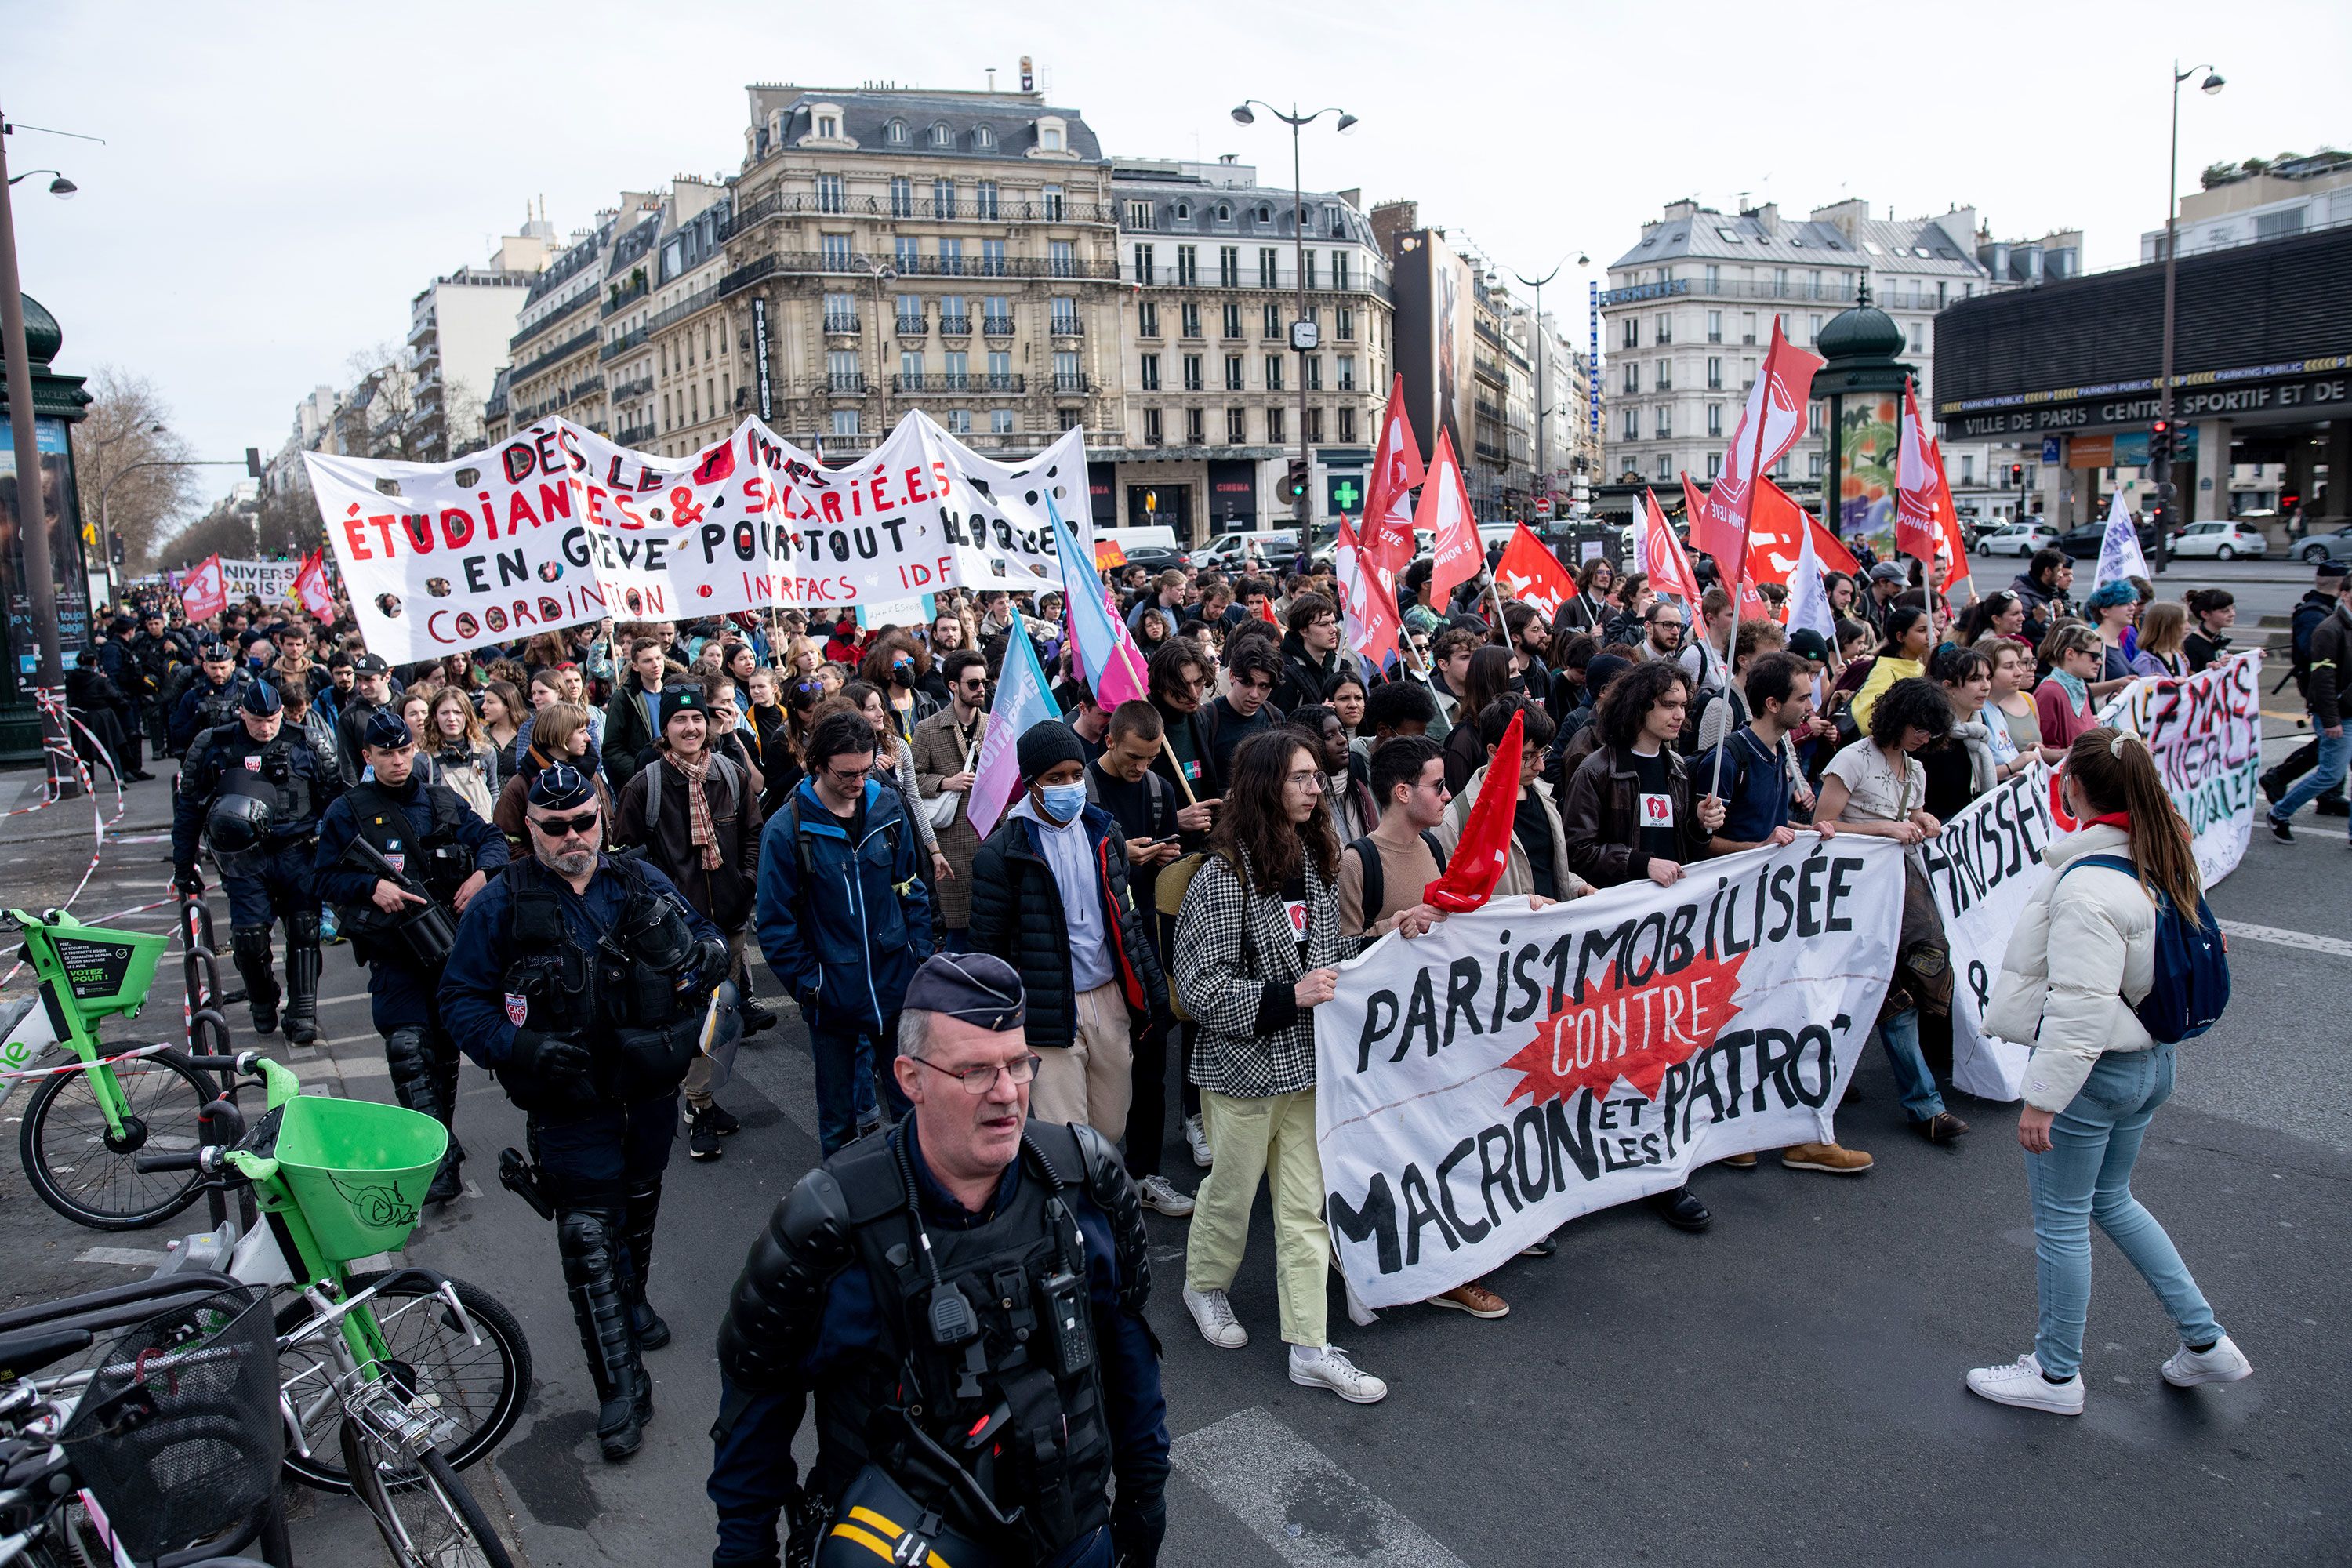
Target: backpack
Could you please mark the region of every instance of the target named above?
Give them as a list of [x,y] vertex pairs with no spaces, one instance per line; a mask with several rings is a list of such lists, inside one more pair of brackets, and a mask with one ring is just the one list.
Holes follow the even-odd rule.
[[[1156,840],[1164,838],[1175,832],[1176,810],[1173,784],[1155,771],[1147,770],[1143,776],[1148,800],[1150,832],[1145,836]],[[1098,771],[1089,764],[1084,775],[1088,805],[1102,806],[1098,784]]]
[[2334,604],[2321,605],[2310,603],[2307,597],[2294,607],[2291,623],[2291,656],[2290,673],[2299,690],[2306,686],[2309,673],[2313,639],[2317,629],[2334,611]]
[[[795,847],[803,886],[814,878],[813,848],[807,837],[802,833],[797,790],[781,808],[779,814],[787,823],[785,831]],[[882,830],[891,865],[895,869],[900,837],[900,821],[885,823]]]
[[[1362,868],[1362,908],[1366,912],[1368,925],[1379,917],[1377,912],[1385,908],[1384,866],[1377,846],[1368,834],[1352,841],[1345,848],[1360,857]],[[1434,829],[1423,829],[1420,836],[1434,858],[1439,872],[1443,876],[1447,865],[1447,855]]]
[[[2224,937],[2200,892],[2193,921],[2164,897],[2156,897],[2154,981],[2148,993],[2132,1010],[2154,1040],[2167,1045],[2195,1037],[2209,1030],[2226,1009],[2231,990]],[[2078,857],[2061,872],[2061,878],[2082,866],[2101,866],[2139,879],[2136,866],[2124,857],[2095,854]]]
[[[740,808],[740,785],[746,781],[739,763],[723,753],[713,752],[708,755],[722,786],[723,809],[714,815],[732,816]],[[656,764],[640,767],[639,773],[646,778],[646,819],[649,834],[657,830],[660,816],[663,777],[669,769]]]

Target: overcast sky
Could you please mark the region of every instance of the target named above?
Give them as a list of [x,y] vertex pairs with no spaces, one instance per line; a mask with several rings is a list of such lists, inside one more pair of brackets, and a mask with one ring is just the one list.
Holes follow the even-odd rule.
[[317,383],[345,384],[353,350],[405,335],[410,297],[435,275],[479,259],[539,196],[562,235],[628,189],[739,167],[749,79],[842,87],[874,79],[933,88],[1013,87],[1022,53],[1034,57],[1054,103],[1082,111],[1111,154],[1211,158],[1228,152],[1287,182],[1287,132],[1267,117],[1240,128],[1228,111],[1244,96],[1344,106],[1362,121],[1344,139],[1323,124],[1307,133],[1307,184],[1420,201],[1423,220],[1471,237],[1500,264],[1534,276],[1567,258],[1559,289],[1582,290],[1575,253],[1605,266],[1667,202],[1688,195],[1729,210],[1744,192],[1793,213],[1855,195],[1910,216],[1971,204],[2007,238],[2080,226],[2094,269],[2126,264],[2164,214],[2169,62],[2216,61],[2230,83],[2217,98],[2184,93],[2180,163],[2187,189],[2209,162],[2352,142],[2342,71],[2352,56],[2352,5],[2271,1],[1822,7],[1766,4],[1272,4],[1207,0],[1171,5],[802,5],[711,1],[281,4],[0,1],[0,108],[13,121],[105,137],[105,146],[21,131],[8,139],[10,170],[61,166],[82,189],[70,203],[44,195],[45,176],[15,188],[25,287],[62,319],[67,369],[113,363],[154,379],[203,457],[281,445],[296,399]]

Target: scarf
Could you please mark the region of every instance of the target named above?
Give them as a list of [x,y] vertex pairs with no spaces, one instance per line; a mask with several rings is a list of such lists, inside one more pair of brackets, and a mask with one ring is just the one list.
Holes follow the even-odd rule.
[[722,861],[703,784],[709,762],[709,753],[705,752],[689,763],[673,752],[664,752],[664,759],[685,776],[690,786],[685,793],[688,803],[689,834],[691,843],[699,847],[702,867],[706,871],[719,869]]
[[1977,721],[1955,721],[1948,732],[1965,745],[1971,767],[1971,797],[1981,795],[1992,789],[1998,781],[1998,761],[1992,749],[1990,731],[1986,723]]
[[2049,679],[2057,683],[2067,695],[2072,707],[2077,710],[2084,710],[2088,708],[2089,697],[2086,681],[2063,669],[2053,668]]

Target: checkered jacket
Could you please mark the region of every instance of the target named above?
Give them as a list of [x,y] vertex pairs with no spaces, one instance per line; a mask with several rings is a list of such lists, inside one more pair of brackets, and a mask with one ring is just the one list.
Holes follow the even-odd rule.
[[1184,1007],[1196,1022],[1191,1079],[1201,1089],[1237,1098],[1258,1099],[1311,1089],[1317,1081],[1312,1013],[1295,1005],[1295,984],[1307,969],[1334,966],[1360,953],[1367,939],[1340,935],[1335,889],[1308,858],[1305,870],[1307,939],[1303,961],[1282,897],[1254,890],[1220,853],[1210,853],[1192,879],[1180,909],[1173,943],[1172,980]]

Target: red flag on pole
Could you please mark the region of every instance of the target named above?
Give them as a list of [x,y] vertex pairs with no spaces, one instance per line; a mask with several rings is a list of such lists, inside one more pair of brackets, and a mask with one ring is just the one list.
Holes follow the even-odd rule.
[[1950,574],[1942,586],[1948,594],[1955,582],[1970,582],[1970,597],[1974,595],[1971,570],[1938,442],[1931,438],[1927,444],[1936,487],[1937,521],[1942,552],[1949,554],[1951,562]]
[[227,598],[220,556],[215,553],[201,563],[182,582],[180,592],[184,609],[190,622],[198,621],[219,614],[226,608]]
[[1378,668],[1383,668],[1396,648],[1401,625],[1386,574],[1370,560],[1369,552],[1361,547],[1346,516],[1340,517],[1333,560],[1340,593],[1343,626],[1350,647]]
[[[1651,584],[1657,593],[1675,595],[1694,606],[1700,596],[1695,573],[1680,542],[1664,518],[1653,492],[1645,489],[1644,558]],[[1686,505],[1691,516],[1696,516],[1695,494],[1685,475],[1684,479]]]
[[1691,519],[1691,546],[1714,557],[1724,582],[1738,581],[1751,513],[1757,499],[1756,482],[1793,447],[1805,432],[1811,379],[1825,361],[1788,343],[1776,313],[1769,348],[1727,445],[1720,478],[1709,487],[1704,510]]
[[1840,572],[1851,577],[1859,573],[1859,563],[1848,549],[1819,520],[1808,514],[1808,519],[1816,561],[1822,572]]
[[1785,584],[1799,561],[1804,534],[1811,521],[1807,512],[1769,479],[1759,480],[1757,497],[1751,516],[1745,581],[1751,584],[1769,583]]
[[1518,525],[1497,563],[1495,576],[1500,592],[1507,597],[1520,600],[1538,609],[1548,624],[1560,606],[1576,595],[1575,584],[1553,553],[1523,524]]
[[1515,713],[1488,768],[1460,837],[1441,877],[1425,887],[1423,900],[1448,913],[1465,913],[1484,906],[1507,867],[1516,811],[1520,792],[1524,714]]
[[1402,373],[1394,380],[1375,456],[1360,533],[1361,546],[1370,560],[1392,579],[1408,566],[1415,555],[1412,490],[1423,482],[1424,468],[1407,414]]
[[293,584],[294,594],[308,613],[324,618],[333,612],[333,602],[325,573],[322,551],[315,551],[304,558]]
[[1466,488],[1448,433],[1441,431],[1412,521],[1413,530],[1427,529],[1434,534],[1433,570],[1429,584],[1429,605],[1442,615],[1454,589],[1476,575],[1483,566],[1484,555]]
[[1932,566],[1938,537],[1935,515],[1938,485],[1925,430],[1921,423],[1912,384],[1906,379],[1896,464],[1896,548]]

